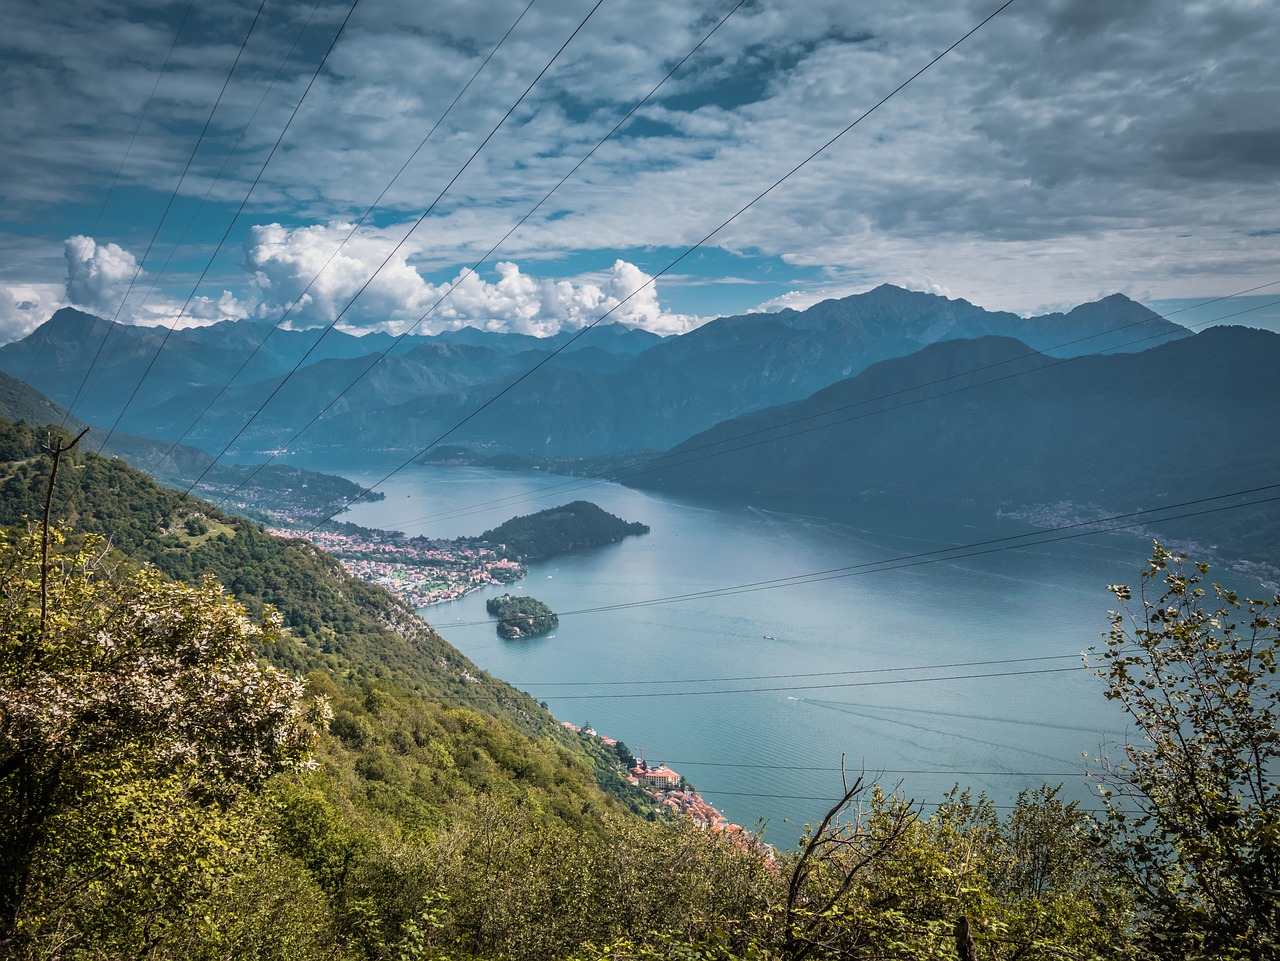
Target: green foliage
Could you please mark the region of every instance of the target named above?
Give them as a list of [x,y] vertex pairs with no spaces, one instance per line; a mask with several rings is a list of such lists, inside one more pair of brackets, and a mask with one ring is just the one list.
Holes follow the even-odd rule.
[[48,615],[43,614],[41,535],[0,535],[0,564],[4,588],[0,609],[0,941],[13,955],[40,955],[53,945],[106,954],[198,957],[226,933],[208,918],[241,885],[245,871],[269,856],[269,842],[256,827],[260,792],[273,775],[302,767],[328,710],[322,701],[304,699],[301,683],[254,661],[251,649],[275,628],[271,619],[256,624],[210,580],[190,588],[164,581],[154,570],[103,572],[101,543],[89,537],[81,547],[68,548],[61,533],[54,530],[47,585]]
[[929,818],[920,817],[915,807],[873,786],[868,792],[858,785],[809,837],[790,866],[791,878],[776,949],[789,960],[862,956],[913,959],[955,957],[956,927],[964,918],[981,957],[1037,959],[1125,957],[1131,913],[1119,879],[1092,857],[1094,823],[1049,787],[1020,794],[1013,811],[1002,821],[990,801],[955,789]]
[[1099,673],[1108,683],[1107,696],[1121,704],[1145,739],[1125,745],[1121,760],[1103,760],[1102,779],[1111,814],[1106,841],[1115,860],[1132,883],[1143,908],[1146,940],[1157,953],[1187,958],[1272,958],[1280,951],[1280,738],[1277,728],[1280,692],[1276,685],[1280,594],[1270,599],[1245,599],[1220,585],[1204,586],[1207,564],[1188,565],[1157,543],[1138,595],[1140,606],[1132,611],[1133,592],[1126,586],[1112,587],[1123,609],[1113,614]]
[[[151,562],[164,576],[192,584],[211,574],[256,616],[270,607],[279,610],[285,630],[258,637],[258,652],[282,669],[298,675],[320,669],[355,679],[382,681],[502,717],[528,733],[556,736],[558,726],[530,697],[485,674],[424,623],[413,610],[384,591],[349,576],[337,561],[304,540],[286,540],[267,534],[258,524],[226,514],[209,504],[159,488],[144,475],[116,459],[103,458],[78,447],[63,456],[61,479],[53,501],[53,516],[82,534],[100,534],[116,549],[141,562]],[[42,513],[48,465],[39,448],[47,432],[0,420],[0,449],[12,459],[0,465],[0,526],[22,526]],[[210,527],[210,534],[196,541],[182,535],[187,518],[202,518]]]
[[[991,960],[1274,957],[1277,891],[1275,604],[1199,587],[1203,569],[1190,576],[1160,547],[1143,582],[1163,579],[1165,594],[1133,616],[1115,615],[1102,663],[1110,694],[1128,709],[1148,739],[1103,769],[1115,794],[1110,821],[1096,824],[1050,787],[1023,793],[1003,819],[989,800],[956,788],[931,816],[881,790],[854,791],[809,834],[801,851],[773,855],[752,839],[655,816],[653,804],[616,775],[629,749],[565,731],[532,699],[485,675],[386,593],[355,581],[308,543],[273,539],[255,525],[192,500],[179,503],[124,466],[77,450],[67,455],[54,511],[79,520],[86,534],[56,539],[48,624],[40,625],[38,540],[23,530],[41,506],[43,476],[32,430],[0,424],[0,522],[15,528],[0,539],[0,807],[3,928],[0,953],[22,959],[117,957],[501,961],[608,958],[694,961],[957,957],[957,930]],[[134,572],[93,531],[157,566]],[[233,604],[209,575],[224,577],[248,609]],[[316,705],[324,703],[333,715],[326,732]],[[284,673],[308,671],[304,688]]]
[[511,519],[475,538],[474,542],[505,545],[506,553],[513,557],[532,560],[581,549],[601,546],[622,540],[625,536],[647,534],[651,528],[640,522],[629,523],[587,501],[576,501],[566,505]]
[[548,633],[559,625],[559,618],[550,607],[541,601],[529,596],[505,594],[489,598],[486,602],[486,611],[498,618],[497,631],[499,636],[508,639],[539,636]]

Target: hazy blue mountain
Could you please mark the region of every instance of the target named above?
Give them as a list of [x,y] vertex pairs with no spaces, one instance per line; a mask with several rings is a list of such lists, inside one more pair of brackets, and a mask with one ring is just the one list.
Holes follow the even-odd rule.
[[641,329],[615,323],[597,325],[573,340],[576,331],[567,330],[550,337],[542,338],[524,334],[484,331],[470,326],[439,333],[433,338],[443,343],[459,343],[486,348],[503,354],[516,354],[528,351],[551,351],[566,345],[565,353],[594,349],[610,354],[633,355],[653,347],[665,339],[660,335]]
[[[198,448],[91,426],[79,444],[84,450],[119,459],[161,483],[184,489],[198,481],[197,494],[213,498],[227,498],[227,506],[260,520],[279,516],[282,509],[307,520],[327,516],[362,491],[359,485],[339,477],[279,464],[268,465],[260,469],[235,463],[215,463],[213,456]],[[0,422],[23,423],[33,427],[60,426],[76,436],[88,426],[64,407],[18,379],[0,372]],[[384,497],[379,491],[364,495],[375,500]]]
[[1251,329],[1218,327],[1135,354],[1118,354],[1058,360],[1030,352],[1021,341],[997,337],[942,342],[906,357],[882,362],[853,378],[831,385],[802,401],[736,418],[686,440],[628,483],[668,491],[711,493],[739,498],[836,499],[884,495],[1010,507],[1066,501],[1119,511],[1141,509],[1280,481],[1280,451],[1274,443],[1275,412],[1280,409],[1280,334]]
[[[666,338],[620,325],[595,327],[570,344],[571,332],[544,339],[465,328],[427,338],[408,338],[302,436],[298,448],[315,452],[353,447],[413,450],[424,446],[487,405],[449,440],[488,453],[591,457],[636,449],[662,449],[730,417],[800,399],[885,359],[904,356],[933,341],[990,335],[1015,336],[1034,347],[1067,355],[1144,347],[1188,332],[1118,294],[1063,314],[1029,318],[984,310],[969,303],[885,285],[861,295],[823,302],[810,308],[721,318],[683,336]],[[133,433],[175,439],[201,418],[189,440],[218,451],[288,376],[288,381],[234,448],[237,453],[277,448],[306,424],[394,342],[388,335],[329,334],[296,374],[288,373],[319,335],[317,331],[275,331],[209,413],[201,415],[270,329],[262,322],[242,321],[175,333],[120,426]],[[62,311],[25,341],[0,348],[0,368],[22,377],[34,364],[36,344],[46,342],[30,382],[68,403],[101,344],[106,322],[75,311]],[[77,410],[100,422],[112,421],[150,361],[164,332],[116,325]],[[512,391],[505,388],[532,370]]]
[[[110,423],[128,403],[128,414],[168,402],[171,398],[210,387],[221,388],[248,362],[236,379],[241,384],[284,375],[306,355],[308,365],[332,358],[353,358],[386,349],[392,341],[387,335],[354,336],[334,330],[321,338],[323,329],[275,330],[269,322],[245,320],[175,331],[115,323],[66,307],[23,340],[0,347],[0,369],[24,380],[66,406],[75,401],[75,411],[98,423]],[[137,397],[129,399],[141,381]]]
[[[317,427],[322,432],[330,422],[351,410],[380,412],[412,398],[454,394],[472,384],[525,370],[525,361],[483,348],[427,341],[404,354],[393,354],[380,359],[377,354],[348,359],[327,359],[302,368],[295,374],[230,388],[217,398],[220,386],[191,391],[129,416],[127,423],[132,430],[163,437],[177,437],[199,418],[189,437],[192,442],[220,450],[258,409],[263,409],[237,445],[238,450],[276,448],[340,396]],[[354,437],[348,433],[342,443],[350,449]]]
[[[1067,345],[1062,352],[1075,355],[1134,341],[1145,347],[1189,332],[1119,295],[1063,313],[1031,318],[986,311],[966,302],[884,286],[867,293],[816,305],[806,310],[721,318],[683,336],[668,338],[626,363],[582,364],[586,358],[556,357],[449,437],[449,444],[469,445],[481,454],[510,453],[578,457],[598,456],[630,449],[662,449],[695,432],[736,415],[806,397],[822,387],[856,374],[877,361],[909,354],[936,340],[1014,332],[1047,346]],[[306,443],[316,448],[340,447],[346,437],[363,436],[371,446],[420,448],[500,393],[510,381],[497,378],[457,393],[411,396],[382,411],[359,407],[311,434]]]
[[[65,408],[17,378],[0,371],[0,416],[12,422],[24,422],[31,425],[61,424],[68,413]],[[67,428],[78,433],[84,426],[78,419],[68,418]]]

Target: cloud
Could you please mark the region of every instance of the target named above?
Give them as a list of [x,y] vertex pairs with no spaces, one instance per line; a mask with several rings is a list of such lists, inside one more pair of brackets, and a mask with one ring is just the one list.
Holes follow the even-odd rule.
[[66,239],[64,243],[64,256],[67,263],[66,295],[70,302],[111,317],[120,311],[124,299],[135,277],[139,276],[138,263],[134,255],[115,243],[99,244],[91,237],[77,235]]
[[[839,289],[928,276],[962,296],[1024,311],[1140,284],[1158,296],[1178,296],[1194,283],[1222,292],[1280,271],[1280,249],[1246,241],[1273,226],[1278,130],[1270,119],[1280,86],[1273,64],[1280,28],[1277,5],[1245,0],[1182,4],[1137,0],[1047,0],[1008,9],[711,240],[711,245],[830,271]],[[260,168],[308,82],[315,62],[300,52],[269,85],[310,6],[286,1],[266,9],[179,193],[178,206],[210,190],[211,205],[238,205],[262,171],[232,244],[242,244],[250,223],[339,224],[356,220],[438,121],[430,142],[386,194],[372,223],[408,223],[445,191],[426,225],[341,322],[361,326],[412,323],[448,279],[495,244],[709,29],[715,16],[682,0],[651,0],[641,32],[626,5],[604,4],[474,160],[469,159],[590,6],[535,4],[444,120],[443,111],[525,6],[524,0],[442,0],[428,12],[411,0],[371,0],[351,22],[266,169]],[[846,0],[811,0],[801,18],[783,0],[755,0],[739,9],[641,112],[508,240],[496,255],[537,275],[536,262],[590,250],[602,265],[646,247],[676,250],[701,239],[990,12],[977,1],[866,4],[852,13]],[[217,0],[186,26],[150,106],[157,65],[165,61],[180,9],[51,1],[21,6],[0,38],[0,80],[16,93],[0,102],[1,199],[14,223],[65,223],[105,196],[119,169],[119,190],[104,222],[123,224],[118,235],[98,232],[103,244],[152,228],[113,207],[132,190],[138,212],[163,207],[230,66],[252,14]],[[258,285],[228,271],[209,284],[272,311],[294,299],[308,323],[334,315],[396,241],[388,230],[367,230],[304,299],[309,262],[337,246],[327,225],[306,251],[300,236],[282,258],[263,257]],[[300,51],[322,49],[344,14],[345,4],[323,0]],[[23,276],[2,265],[0,282],[55,282],[62,264]],[[499,312],[495,323],[559,323],[542,305],[522,320]],[[609,286],[608,270],[570,285]],[[653,308],[643,322],[680,324]],[[202,317],[221,311],[212,301],[191,312]],[[556,294],[520,294],[551,304]]]
[[506,260],[496,264],[497,281],[460,271],[449,281],[430,283],[406,257],[392,232],[375,229],[354,231],[351,224],[337,222],[294,228],[273,224],[253,227],[245,251],[245,266],[253,275],[258,298],[257,315],[299,326],[335,323],[347,329],[383,329],[397,334],[414,327],[419,334],[466,326],[543,336],[580,328],[608,314],[607,322],[619,322],[664,334],[685,332],[700,323],[699,318],[663,310],[650,276],[621,258],[598,275],[565,279],[538,277],[523,272],[517,264]]
[[62,291],[57,285],[47,284],[43,285],[0,285],[0,342],[8,342],[21,339],[45,321],[60,304]]

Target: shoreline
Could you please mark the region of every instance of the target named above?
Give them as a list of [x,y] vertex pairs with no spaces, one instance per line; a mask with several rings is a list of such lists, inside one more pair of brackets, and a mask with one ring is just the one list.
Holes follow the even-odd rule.
[[[756,843],[761,843],[742,826],[730,821],[716,808],[704,799],[674,771],[661,763],[654,767],[639,759],[636,767],[628,769],[623,765],[624,774],[619,773],[631,784],[639,788],[661,806],[674,813],[686,816],[705,829],[729,834]],[[613,748],[618,742],[589,728],[584,729],[567,721],[559,721],[560,725],[568,731],[597,740],[606,747]],[[674,778],[679,786],[666,788],[657,786]]]
[[[339,561],[348,573],[360,580],[383,588],[416,610],[452,601],[486,587],[515,583],[527,575],[526,566],[504,556],[494,549],[452,540],[410,539],[396,532],[370,531],[364,534],[318,531],[306,535],[309,541]],[[300,533],[283,528],[267,527],[269,533],[288,538],[299,538]]]

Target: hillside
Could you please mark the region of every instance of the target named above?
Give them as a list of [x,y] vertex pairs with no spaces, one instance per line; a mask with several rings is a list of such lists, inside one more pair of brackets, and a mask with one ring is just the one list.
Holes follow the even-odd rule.
[[649,533],[649,527],[641,522],[627,522],[589,502],[580,500],[532,514],[513,518],[471,540],[475,542],[504,546],[506,553],[518,559],[533,560],[621,541],[625,537]]
[[[1140,353],[1092,356],[1056,361],[1005,338],[944,342],[902,359],[886,361],[799,402],[727,421],[682,443],[626,483],[663,490],[759,498],[819,499],[834,502],[870,496],[971,503],[1005,510],[1065,502],[1100,513],[1137,510],[1278,482],[1280,455],[1265,439],[1273,430],[1274,411],[1280,408],[1280,386],[1270,373],[1280,361],[1280,335],[1246,328],[1214,328]],[[1234,556],[1276,564],[1280,516],[1269,510],[1243,518],[1228,513],[1187,526],[1197,539],[1233,545]]]
[[[1165,903],[1145,904],[1152,862],[1125,856],[1123,825],[1094,819],[1047,786],[1020,793],[1008,812],[957,787],[930,811],[854,780],[803,851],[772,853],[741,833],[631,817],[590,783],[611,773],[625,747],[556,726],[538,705],[477,669],[400,604],[353,581],[306,543],[269,538],[252,524],[188,499],[165,521],[167,494],[121,463],[76,450],[66,456],[55,510],[60,519],[109,536],[115,552],[84,561],[55,537],[48,623],[42,605],[39,538],[24,531],[42,499],[45,463],[36,450],[40,430],[0,423],[0,512],[6,576],[0,739],[0,871],[0,947],[14,959],[117,957],[363,961],[430,957],[530,961],[547,959],[748,959],[884,957],[949,957],[957,929],[1024,957],[1149,957],[1175,936],[1191,944],[1236,944],[1259,927],[1247,906],[1225,918],[1172,922]],[[236,782],[220,771],[272,743],[273,726],[228,726],[225,710],[238,711],[254,685],[275,677],[251,662],[203,675],[204,659],[228,631],[263,639],[257,654],[291,671],[310,670],[304,689],[280,682],[282,695],[329,730],[316,730],[310,766],[279,766]],[[1257,668],[1234,657],[1243,642],[1218,639],[1217,621],[1195,622],[1199,601],[1149,637],[1132,643],[1120,617],[1109,642],[1127,655],[1110,667],[1109,684],[1140,704],[1168,704],[1170,657],[1153,676],[1138,644],[1181,646],[1191,667],[1230,670],[1231,683],[1257,683],[1274,654],[1275,617],[1255,608]],[[229,611],[215,590],[160,595],[186,606],[140,605],[124,551],[182,579],[218,573],[256,610],[276,603],[288,628],[273,638],[269,619]],[[1155,786],[1177,830],[1199,842],[1205,833],[1190,791],[1165,789],[1184,770],[1138,748],[1135,756]],[[1274,886],[1252,872],[1274,844],[1255,854],[1253,832],[1227,849],[1207,843],[1209,868],[1261,901]],[[176,745],[129,712],[104,716],[103,704],[178,711]],[[1188,708],[1165,723],[1195,736],[1206,683],[1176,688]],[[1240,748],[1258,760],[1240,776],[1260,779],[1276,753],[1264,731]],[[1229,782],[1208,800],[1235,818],[1260,819]],[[219,751],[194,753],[187,718],[209,718]],[[1222,740],[1267,717],[1244,709],[1242,720],[1204,726]],[[1166,582],[1190,596],[1199,580],[1177,577],[1176,563]],[[138,738],[99,737],[133,725]],[[263,707],[274,717],[290,708],[274,699]],[[1184,863],[1174,862],[1161,876],[1184,877]],[[28,774],[42,789],[32,804]],[[171,683],[195,672],[199,685]]]
[[[227,508],[262,521],[309,524],[338,512],[356,496],[369,501],[384,500],[384,493],[376,491],[365,493],[360,486],[344,478],[281,464],[254,466],[217,462],[205,451],[183,444],[176,444],[91,426],[83,442],[86,449],[118,458],[161,483],[184,489],[190,487],[197,496],[227,504]],[[77,434],[88,425],[57,403],[16,378],[0,372],[0,418],[28,424],[65,424],[67,430]]]
[[[72,806],[50,809],[56,846],[26,830],[22,851],[35,851],[38,883],[25,885],[18,930],[12,889],[0,901],[0,942],[7,957],[43,957],[55,941],[61,957],[83,956],[69,946],[106,956],[245,957],[248,943],[262,944],[253,957],[383,959],[408,950],[435,897],[458,900],[449,913],[450,938],[481,955],[533,959],[623,932],[616,914],[595,909],[599,897],[619,895],[609,864],[647,865],[630,891],[650,906],[634,911],[635,923],[663,928],[729,904],[741,916],[748,902],[704,890],[705,871],[746,878],[764,867],[686,824],[647,821],[628,812],[654,817],[653,801],[618,778],[616,754],[594,738],[568,731],[533,700],[480,670],[400,602],[347,576],[337,563],[305,542],[268,537],[258,526],[187,497],[180,501],[125,464],[76,449],[64,455],[52,514],[72,535],[55,559],[94,531],[112,548],[98,582],[110,593],[124,566],[148,561],[168,576],[190,584],[215,575],[257,619],[268,605],[280,611],[285,630],[256,652],[269,663],[307,678],[307,696],[327,699],[333,718],[315,748],[316,769],[273,778],[261,798],[241,792],[227,809],[131,764],[67,784]],[[6,558],[42,505],[49,460],[38,451],[45,432],[0,420],[0,525]],[[602,868],[580,879],[577,921],[539,932],[529,912],[561,909],[526,895],[530,880],[569,863],[577,851]],[[12,790],[14,689],[5,686],[0,801],[8,872],[22,796]],[[489,865],[479,851],[497,842],[514,858]],[[673,869],[652,871],[653,850],[678,853]],[[57,564],[58,578],[79,576],[80,570]],[[169,612],[155,610],[157,632]],[[683,863],[702,865],[699,873],[675,867]],[[52,592],[55,613],[65,592]],[[142,751],[119,744],[127,758]],[[105,873],[93,859],[111,860]]]

